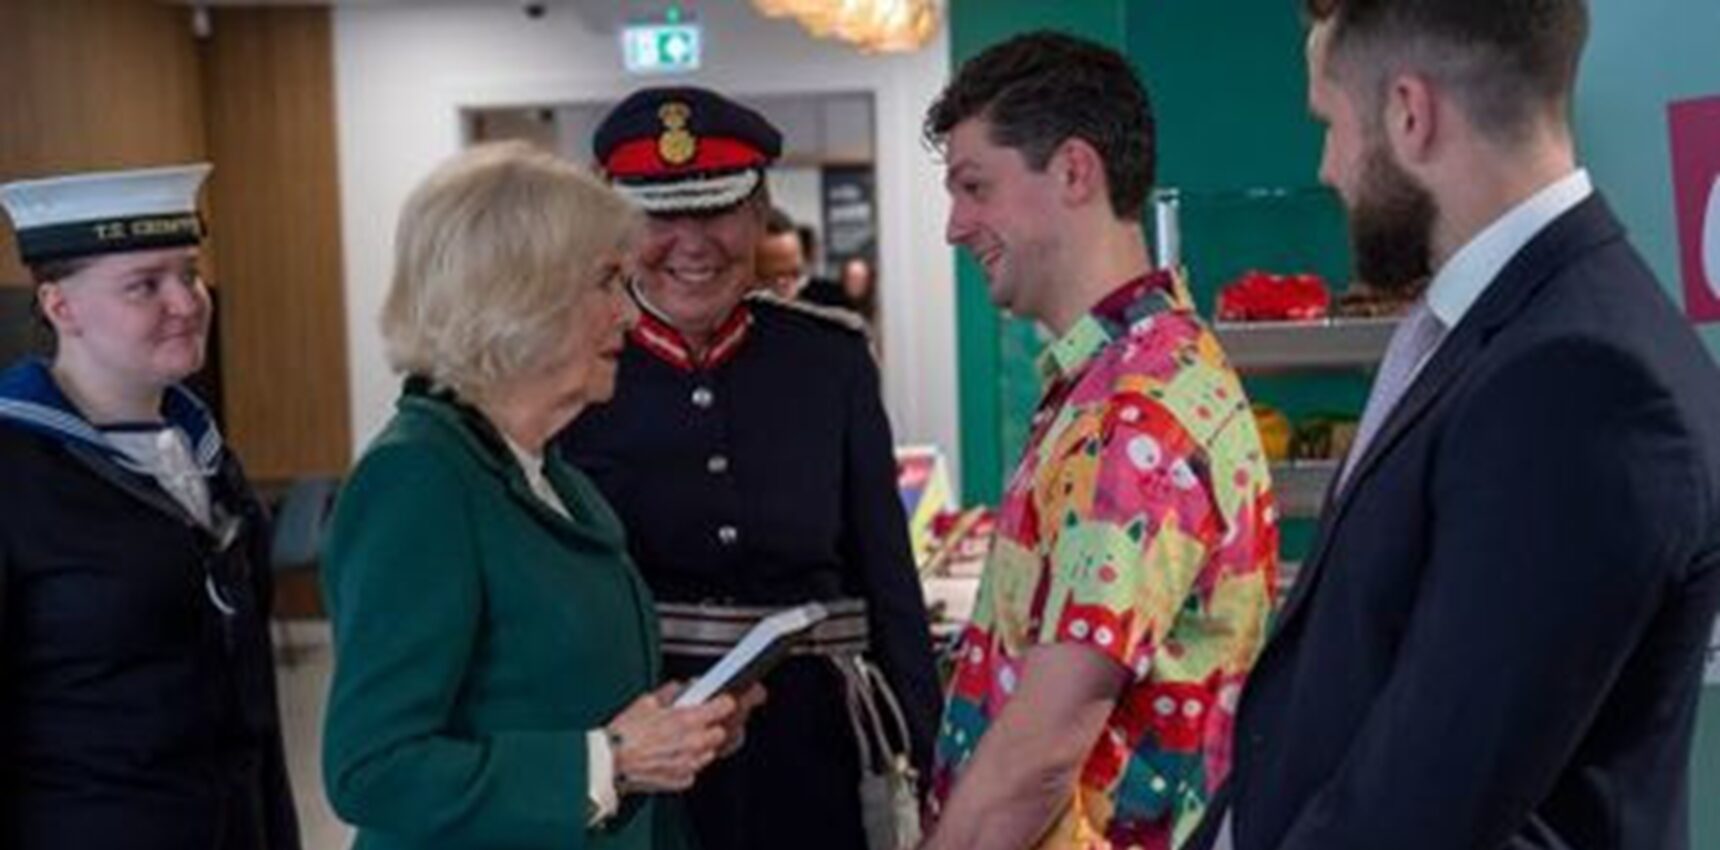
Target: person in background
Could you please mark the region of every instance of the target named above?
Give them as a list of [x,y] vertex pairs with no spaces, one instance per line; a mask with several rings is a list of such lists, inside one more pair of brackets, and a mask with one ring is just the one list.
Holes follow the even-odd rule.
[[1687,774],[1704,659],[1720,591],[1720,374],[1686,321],[1673,306],[1576,159],[1569,114],[1589,17],[1583,0],[1314,0],[1307,46],[1309,108],[1326,126],[1320,176],[1346,204],[1359,278],[1388,289],[1433,276],[1394,334],[1309,557],[1240,703],[1226,818],[1209,818],[1221,846],[1250,850],[1549,848],[1673,850],[1689,842]]
[[810,225],[802,224],[795,228],[801,247],[801,255],[805,258],[809,272],[806,282],[797,292],[797,297],[807,303],[820,306],[840,308],[852,311],[854,306],[843,292],[838,282],[815,272],[818,268],[818,238],[815,230]]
[[52,359],[26,359],[0,374],[0,662],[0,846],[25,850],[115,846],[145,850],[297,850],[299,838],[284,759],[268,624],[270,600],[269,525],[262,507],[208,409],[181,384],[204,365],[212,305],[198,267],[203,227],[195,207],[209,165],[69,175],[0,185],[0,198],[17,232],[20,255],[37,282],[37,307],[54,334]]
[[785,212],[773,206],[766,220],[765,233],[757,248],[757,280],[762,288],[785,300],[795,299],[809,282],[808,273],[808,258],[801,232]]
[[929,807],[938,820],[928,850],[1014,850],[1024,848],[1178,847],[1198,825],[1210,791],[1228,773],[1233,701],[1263,642],[1273,602],[1278,537],[1265,453],[1240,382],[1170,271],[1152,266],[1140,222],[1154,174],[1154,132],[1146,91],[1123,56],[1092,42],[1042,30],[1003,41],[965,63],[928,111],[925,134],[944,157],[951,204],[946,237],[979,261],[995,304],[1042,324],[1056,337],[1040,361],[1047,383],[1022,456],[1003,497],[972,623],[959,638]]
[[380,321],[390,363],[407,376],[396,414],[365,452],[338,498],[322,562],[336,655],[324,737],[324,782],[335,811],[358,828],[358,848],[620,848],[664,850],[689,846],[676,793],[735,740],[744,713],[727,694],[695,708],[670,707],[677,685],[660,685],[660,647],[650,594],[627,556],[623,527],[590,480],[546,451],[550,436],[613,393],[623,335],[636,318],[619,265],[638,220],[624,200],[572,164],[518,142],[472,148],[436,169],[410,197],[399,221],[394,275]]
[[771,701],[753,718],[745,750],[703,775],[688,797],[695,828],[704,850],[767,850],[811,847],[851,850],[867,847],[858,788],[861,766],[843,669],[861,654],[877,664],[905,710],[913,762],[926,765],[939,704],[928,626],[896,480],[891,431],[880,400],[878,372],[858,324],[793,302],[743,297],[755,287],[755,255],[770,211],[763,172],[780,152],[780,133],[755,111],[705,88],[674,87],[642,89],[622,101],[600,122],[593,152],[614,186],[644,208],[646,224],[630,258],[640,318],[622,351],[614,402],[574,423],[558,440],[560,451],[595,480],[630,530],[631,551],[661,605],[668,671],[689,676],[707,667],[764,612],[816,600],[838,613],[811,633],[808,653],[792,657],[766,679]]
[[846,259],[841,265],[838,286],[849,308],[863,317],[869,326],[877,322],[878,294],[875,275],[872,264],[867,258],[857,256]]

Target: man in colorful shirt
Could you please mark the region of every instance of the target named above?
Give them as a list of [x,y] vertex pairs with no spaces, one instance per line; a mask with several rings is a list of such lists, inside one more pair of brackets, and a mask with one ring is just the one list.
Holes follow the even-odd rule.
[[994,46],[965,65],[928,113],[925,133],[945,154],[952,207],[946,236],[981,262],[995,303],[1044,324],[1058,338],[1041,360],[1047,384],[1023,458],[1008,485],[973,622],[961,638],[927,806],[936,826],[927,848],[1174,848],[1198,825],[1208,798],[1228,771],[1234,700],[1264,638],[1271,606],[1278,539],[1264,451],[1240,383],[1173,275],[1152,266],[1139,221],[1154,174],[1152,121],[1145,91],[1121,55],[1060,33],[1033,33]]

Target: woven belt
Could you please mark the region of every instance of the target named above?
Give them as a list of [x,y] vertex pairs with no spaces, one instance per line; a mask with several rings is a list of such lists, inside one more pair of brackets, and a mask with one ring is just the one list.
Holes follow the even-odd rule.
[[[758,621],[779,611],[782,607],[671,603],[660,602],[656,606],[661,626],[662,650],[665,654],[692,657],[720,657],[741,640]],[[856,598],[821,602],[830,615],[809,630],[805,638],[797,642],[793,650],[795,655],[843,656],[863,653],[868,649],[869,640],[864,601]]]

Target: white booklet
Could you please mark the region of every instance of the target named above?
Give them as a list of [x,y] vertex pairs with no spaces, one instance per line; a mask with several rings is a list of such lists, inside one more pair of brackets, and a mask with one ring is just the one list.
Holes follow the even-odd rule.
[[760,679],[785,657],[799,639],[816,624],[828,617],[828,611],[819,603],[808,603],[772,614],[756,623],[739,642],[714,665],[683,691],[674,702],[675,707],[697,706],[723,692],[740,692]]

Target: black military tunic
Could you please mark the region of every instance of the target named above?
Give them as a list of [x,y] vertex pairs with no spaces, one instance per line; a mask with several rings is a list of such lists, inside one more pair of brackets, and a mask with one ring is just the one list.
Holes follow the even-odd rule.
[[[916,761],[924,774],[940,706],[922,597],[912,563],[903,508],[895,484],[892,438],[880,400],[877,369],[858,329],[772,300],[749,299],[722,326],[704,360],[695,359],[672,327],[647,311],[628,339],[613,401],[586,412],[558,440],[566,456],[594,479],[624,520],[632,553],[658,601],[774,605],[858,597],[867,602],[871,655],[905,705]],[[743,750],[704,773],[690,796],[695,832],[705,850],[768,850],[772,848],[864,848],[857,797],[858,757],[838,675],[824,658],[796,657],[766,679],[769,701],[752,718]],[[692,677],[711,662],[670,656],[665,667],[671,676]]]
[[[267,623],[268,589],[266,520],[234,459],[205,433],[200,445],[216,473],[207,479],[212,500],[228,518],[226,540],[195,522],[153,479],[122,468],[94,442],[55,432],[53,407],[0,394],[0,535],[0,846],[25,850],[76,848],[147,850],[282,850],[299,847],[279,728]],[[45,368],[21,382],[17,371],[0,376],[1,391],[31,384],[40,392]],[[69,418],[62,423],[72,432],[88,428]],[[232,613],[216,609],[212,591]]]

